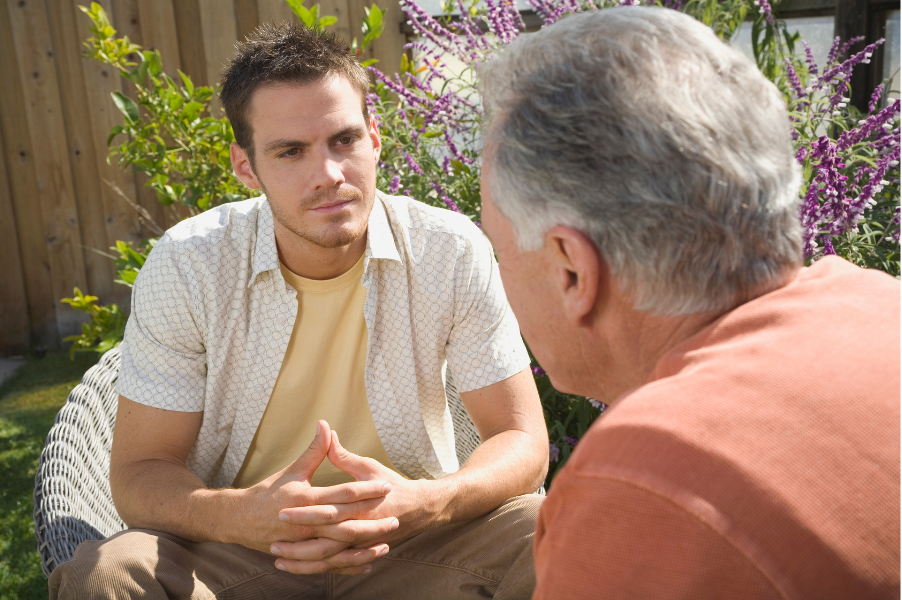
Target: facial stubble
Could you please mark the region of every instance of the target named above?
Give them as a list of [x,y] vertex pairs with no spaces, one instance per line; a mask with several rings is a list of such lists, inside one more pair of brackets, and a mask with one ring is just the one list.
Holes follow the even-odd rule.
[[[326,231],[320,232],[302,227],[291,219],[289,214],[283,210],[279,203],[270,201],[269,203],[275,220],[298,237],[323,248],[331,249],[349,245],[358,239],[366,230],[368,219],[363,220],[358,230],[339,229],[335,231]],[[333,194],[328,191],[324,191],[304,200],[303,207],[315,206],[323,201],[327,197],[344,201],[353,201],[362,202],[362,193],[356,189],[339,188],[337,192]],[[342,213],[326,216],[326,220],[337,225],[345,221],[346,217]],[[262,181],[258,178],[263,193],[270,199],[270,195]]]

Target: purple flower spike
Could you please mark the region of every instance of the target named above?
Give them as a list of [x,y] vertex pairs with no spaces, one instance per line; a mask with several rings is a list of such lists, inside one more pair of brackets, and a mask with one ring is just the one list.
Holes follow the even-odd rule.
[[574,447],[580,442],[576,439],[571,437],[565,436],[564,435],[561,439],[570,445]]
[[604,403],[599,401],[593,398],[588,397],[586,398],[593,407],[600,411],[604,411],[608,406]]
[[898,243],[900,238],[900,233],[902,233],[902,227],[900,227],[900,223],[902,223],[902,207],[898,206],[895,209],[895,214],[888,228],[889,232],[887,237],[890,241]]
[[551,443],[549,445],[549,462],[558,462],[560,459],[560,450],[555,444]]
[[875,110],[877,105],[881,99],[885,84],[881,83],[881,84],[877,86],[872,94],[870,101],[869,100],[868,112],[871,113]]
[[452,211],[463,214],[456,203],[449,197],[445,193],[443,189],[436,183],[433,182],[430,184],[433,188],[438,194],[440,198]]
[[396,175],[392,178],[389,187],[389,193],[393,195],[396,194],[399,189],[400,185],[400,176]]
[[531,366],[532,374],[533,372],[534,376],[541,377],[546,375],[547,374],[545,370],[540,367],[536,366]]
[[813,52],[808,42],[803,40],[803,45],[805,50],[806,56],[806,61],[810,75],[817,76],[819,71],[816,62],[814,58]]
[[424,172],[420,165],[419,165],[409,153],[405,153],[405,159],[408,165],[413,171],[419,175],[424,175]]
[[759,12],[764,15],[770,27],[775,25],[772,8],[768,0],[754,0],[753,4],[759,7]]
[[807,93],[790,59],[786,58],[785,61],[786,68],[789,81],[796,93],[798,99],[807,97]]

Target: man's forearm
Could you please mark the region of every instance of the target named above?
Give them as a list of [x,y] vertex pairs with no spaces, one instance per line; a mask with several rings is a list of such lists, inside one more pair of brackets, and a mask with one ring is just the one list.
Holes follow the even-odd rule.
[[509,498],[536,491],[543,482],[547,473],[548,461],[548,445],[546,437],[533,435],[519,430],[506,430],[488,439],[477,447],[460,470],[434,482],[435,496],[432,500],[437,503],[438,512],[449,523],[472,519],[492,511]]
[[215,490],[208,489],[201,480],[183,466],[167,460],[153,459],[124,466],[111,475],[111,484],[115,505],[123,521],[131,528],[145,528],[168,533],[194,541],[241,542],[242,537],[237,529],[240,520],[233,518],[240,507],[242,490],[229,489]]

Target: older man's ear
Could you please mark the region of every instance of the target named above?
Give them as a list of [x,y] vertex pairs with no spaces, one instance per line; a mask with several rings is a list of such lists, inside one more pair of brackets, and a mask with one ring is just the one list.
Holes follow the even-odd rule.
[[565,226],[557,226],[546,232],[545,250],[549,253],[548,260],[553,270],[553,283],[560,295],[562,308],[565,318],[576,327],[590,325],[599,303],[604,304],[609,291],[609,268],[590,238],[578,230]]

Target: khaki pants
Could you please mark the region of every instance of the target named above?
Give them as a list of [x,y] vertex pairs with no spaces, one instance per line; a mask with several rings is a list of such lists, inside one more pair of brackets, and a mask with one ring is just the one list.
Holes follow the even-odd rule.
[[57,567],[50,577],[50,598],[102,598],[281,599],[285,598],[434,600],[471,598],[530,599],[535,583],[532,552],[532,538],[542,497],[534,494],[512,498],[491,513],[468,522],[452,524],[420,534],[392,548],[389,554],[373,563],[373,571],[365,575],[293,575],[274,568],[275,557],[234,544],[195,543],[167,534],[145,530],[127,530],[104,540],[81,543],[72,560]]

